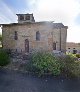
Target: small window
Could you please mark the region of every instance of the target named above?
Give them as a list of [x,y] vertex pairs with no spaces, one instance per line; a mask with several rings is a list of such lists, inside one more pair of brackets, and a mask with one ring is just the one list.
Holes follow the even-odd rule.
[[70,49],[69,47],[68,49]]
[[74,47],[73,49],[75,49]]
[[18,35],[16,30],[14,34],[14,39],[17,40],[18,40]]
[[30,16],[26,16],[25,18],[26,20],[30,20]]
[[40,34],[38,30],[36,33],[36,40],[39,41],[40,41]]
[[24,16],[22,15],[20,15],[20,20],[24,20]]

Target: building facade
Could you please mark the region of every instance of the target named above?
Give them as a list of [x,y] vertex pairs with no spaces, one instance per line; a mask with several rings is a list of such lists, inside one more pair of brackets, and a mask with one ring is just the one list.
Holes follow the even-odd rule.
[[25,52],[30,53],[28,52],[43,51],[51,51],[56,50],[66,52],[66,43],[67,29],[68,27],[63,25],[62,23],[45,22],[35,22],[33,15],[34,14],[17,14],[18,18],[18,23],[6,24],[1,24],[2,28],[2,32],[3,46],[4,49],[10,49],[15,51],[15,50],[19,52]]
[[67,42],[66,45],[66,52],[69,53],[74,53],[72,54],[80,53],[80,43]]

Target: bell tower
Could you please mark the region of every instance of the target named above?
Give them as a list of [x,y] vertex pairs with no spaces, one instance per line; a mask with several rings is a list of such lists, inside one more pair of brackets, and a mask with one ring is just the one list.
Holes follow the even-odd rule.
[[26,22],[34,23],[35,22],[33,14],[16,14],[18,17],[18,23],[28,23]]

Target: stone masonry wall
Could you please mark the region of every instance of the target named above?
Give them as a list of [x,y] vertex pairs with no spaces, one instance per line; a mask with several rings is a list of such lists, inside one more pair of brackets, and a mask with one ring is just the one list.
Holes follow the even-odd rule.
[[[33,23],[35,24],[31,24],[17,25],[19,24],[15,25],[11,25],[5,26],[3,25],[2,33],[3,37],[3,48],[6,49],[17,49],[19,51],[25,51],[25,39],[28,39],[29,41],[29,51],[31,52],[39,50],[51,51],[53,50],[52,45],[53,42],[56,42],[56,49],[59,50],[60,50],[60,29],[58,28],[53,29],[52,26],[48,25],[41,24],[37,24]],[[61,50],[65,51],[66,49],[66,40],[67,30],[66,28],[62,28],[61,31]],[[39,31],[40,33],[40,41],[36,41],[36,32]],[[14,37],[14,32],[17,31],[18,35],[18,40],[15,40]]]

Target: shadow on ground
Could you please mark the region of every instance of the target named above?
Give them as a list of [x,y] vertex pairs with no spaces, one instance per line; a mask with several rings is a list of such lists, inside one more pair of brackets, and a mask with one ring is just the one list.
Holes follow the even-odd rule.
[[0,92],[80,92],[80,79],[71,79],[67,78],[69,79],[59,77],[55,78],[57,77],[48,77],[50,76],[43,77],[41,78],[30,74],[18,72],[16,71],[12,71],[4,69],[0,69]]

